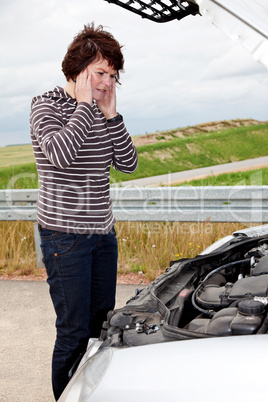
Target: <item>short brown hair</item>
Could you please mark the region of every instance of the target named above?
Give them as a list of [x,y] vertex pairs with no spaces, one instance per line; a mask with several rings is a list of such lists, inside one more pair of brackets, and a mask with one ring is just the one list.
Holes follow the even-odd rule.
[[124,59],[121,50],[122,47],[110,32],[104,31],[101,25],[96,28],[95,29],[94,22],[84,26],[83,30],[75,36],[73,41],[69,46],[62,63],[62,70],[67,80],[72,79],[76,79],[77,75],[82,71],[90,64],[99,59],[103,59],[107,60],[108,64],[117,71],[116,77],[116,81],[119,82],[119,71],[122,71],[124,66]]

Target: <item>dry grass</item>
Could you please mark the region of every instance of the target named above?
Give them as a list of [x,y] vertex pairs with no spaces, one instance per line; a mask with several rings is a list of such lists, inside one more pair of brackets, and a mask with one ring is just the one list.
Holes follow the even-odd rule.
[[0,236],[1,240],[0,245],[0,271],[4,272],[9,275],[11,275],[15,272],[19,275],[28,275],[36,272],[34,237],[33,222],[9,222],[5,221],[0,223]]
[[[116,226],[119,248],[119,262],[118,266],[120,274],[143,272],[145,276],[149,281],[153,280],[165,271],[171,261],[182,258],[194,257],[211,244],[220,238],[230,234],[235,231],[250,226],[255,226],[255,224],[227,223],[213,223],[207,222],[203,223],[163,222],[118,222]],[[0,249],[0,272],[11,276],[15,274],[23,276],[32,274],[37,275],[41,273],[36,266],[36,260],[34,244],[33,222],[0,222],[0,234],[1,238]]]
[[28,144],[30,145],[18,145],[12,146],[0,147],[0,167],[12,166],[14,165],[21,164],[25,164],[35,162],[32,145]]
[[215,241],[237,230],[251,226],[257,226],[253,224],[227,223],[213,223],[207,222],[203,223],[183,222],[157,222],[141,223],[121,222],[116,224],[117,233],[119,248],[119,273],[132,272],[143,272],[146,278],[151,281],[163,273],[168,266],[170,261],[177,260],[183,258],[190,258],[195,256]]

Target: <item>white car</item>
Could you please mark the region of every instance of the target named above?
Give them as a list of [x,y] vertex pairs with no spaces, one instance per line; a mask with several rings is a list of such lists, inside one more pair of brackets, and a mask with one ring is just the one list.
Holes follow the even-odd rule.
[[100,339],[90,339],[88,348],[76,372],[61,397],[60,402],[74,402],[78,401],[101,402],[145,401],[160,402],[166,399],[187,402],[201,401],[211,402],[220,401],[267,402],[268,396],[266,367],[268,358],[268,317],[267,313],[268,293],[268,224],[234,233],[215,243],[196,257],[172,262],[170,268],[147,287],[137,292],[124,307],[109,313]]

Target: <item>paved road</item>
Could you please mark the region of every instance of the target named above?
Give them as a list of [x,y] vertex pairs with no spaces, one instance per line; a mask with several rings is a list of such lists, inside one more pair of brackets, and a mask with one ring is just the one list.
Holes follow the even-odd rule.
[[169,173],[162,175],[152,177],[133,180],[123,182],[119,185],[126,186],[150,186],[169,185],[173,185],[192,180],[197,179],[202,179],[211,175],[218,175],[223,173],[227,173],[241,171],[257,169],[268,166],[268,156],[236,162],[196,169],[181,172],[173,173]]
[[[51,388],[50,373],[51,357],[55,336],[55,326],[54,328],[55,315],[48,291],[48,286],[46,282],[15,281],[0,281],[0,394],[0,402],[53,402],[54,400]],[[118,285],[116,307],[123,306],[128,299],[134,294],[136,288],[141,288],[141,285]]]

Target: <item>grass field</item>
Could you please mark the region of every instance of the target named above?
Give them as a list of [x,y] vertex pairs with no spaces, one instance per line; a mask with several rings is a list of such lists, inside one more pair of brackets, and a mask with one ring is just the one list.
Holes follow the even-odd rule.
[[227,173],[221,174],[216,176],[212,175],[206,178],[197,180],[193,180],[185,183],[180,184],[177,186],[236,186],[240,185],[242,186],[247,185],[245,186],[260,185],[268,185],[268,168],[263,168],[259,169],[240,172],[231,173]]
[[38,176],[36,168],[35,162],[29,163],[21,165],[19,164],[15,164],[11,166],[5,167],[0,168],[0,189],[30,189],[39,187]]
[[[115,227],[117,232],[119,251],[118,269],[119,273],[137,273],[142,272],[149,281],[153,280],[162,273],[169,267],[169,262],[183,258],[188,258],[193,257],[218,239],[230,234],[234,231],[255,225],[242,223],[214,223],[206,222],[202,223],[172,222],[118,222]],[[33,222],[0,222],[0,236],[2,240],[0,243],[0,278],[2,273],[9,275],[19,275],[40,274],[36,266],[36,258],[34,244]]]
[[33,162],[35,162],[35,160],[33,152],[32,145],[28,144],[30,145],[20,145],[12,146],[0,147],[0,168],[10,166],[26,164]]
[[[171,133],[168,140],[163,141],[161,135],[158,136],[158,141],[149,145],[138,146],[137,150],[139,158],[139,165],[137,171],[130,175],[124,174],[111,168],[111,183],[118,183],[123,181],[187,170],[259,157],[268,155],[268,124],[261,124],[259,125],[240,127],[233,127],[229,129],[189,135],[183,138],[173,138]],[[0,148],[0,157],[2,152],[4,162],[0,162],[5,165],[0,170],[0,188],[38,188],[38,179],[36,170],[30,145],[22,146]],[[219,183],[221,182],[225,185],[233,185],[231,183],[236,183],[249,180],[244,173],[238,173],[238,177],[234,174],[223,178],[218,177],[215,181],[213,177],[209,180]],[[263,178],[263,184],[267,183],[267,171],[264,171],[258,175]],[[252,178],[252,171],[249,176]],[[19,162],[23,159],[24,163]]]
[[[158,143],[137,147],[139,158],[139,166],[136,172],[131,175],[131,180],[139,178],[194,169],[198,168],[254,158],[268,155],[268,124],[263,125],[225,129],[218,132],[200,133],[183,138],[177,138],[162,142],[160,138]],[[125,175],[119,172],[113,171],[111,175],[113,181],[117,182],[129,180]]]

